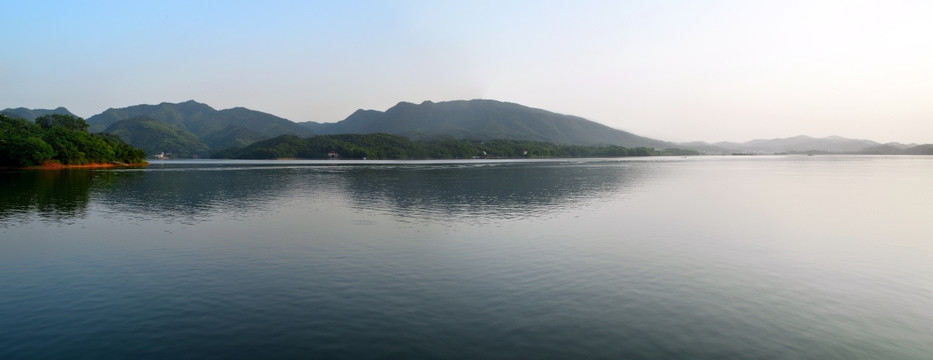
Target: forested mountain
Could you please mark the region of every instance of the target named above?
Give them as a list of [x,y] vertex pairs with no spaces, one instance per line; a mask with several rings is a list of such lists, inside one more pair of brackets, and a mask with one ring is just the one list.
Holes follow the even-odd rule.
[[113,123],[103,132],[117,136],[126,142],[144,150],[148,154],[158,154],[164,152],[169,154],[169,156],[186,158],[193,157],[205,157],[209,155],[210,147],[199,139],[195,134],[165,122],[156,120],[146,117],[137,117]]
[[379,134],[356,134],[322,135],[305,138],[290,135],[286,135],[254,143],[242,149],[230,149],[217,152],[214,157],[221,158],[260,159],[274,159],[289,158],[312,159],[338,158],[347,159],[443,159],[489,158],[594,157],[648,156],[666,154],[654,149],[642,147],[636,148],[628,148],[615,145],[601,146],[571,145],[563,145],[531,140],[495,140],[485,141],[456,139],[451,137],[431,140],[413,140],[399,135]]
[[[403,136],[415,141],[435,141],[439,139],[451,139],[485,141],[498,140],[538,141],[559,145],[611,145],[631,148],[644,147],[660,150],[674,148],[695,150],[705,154],[751,153],[755,154],[800,153],[876,154],[883,155],[912,154],[927,154],[931,152],[929,146],[912,144],[891,143],[883,144],[869,140],[849,139],[836,136],[817,138],[805,136],[771,139],[759,139],[741,143],[735,142],[708,143],[704,142],[673,143],[642,137],[578,117],[560,114],[512,103],[489,100],[464,100],[441,102],[426,101],[420,104],[401,102],[385,111],[358,110],[345,119],[336,123],[294,122],[269,114],[240,107],[218,111],[208,105],[191,100],[181,103],[163,103],[156,105],[138,105],[116,109],[112,108],[87,119],[91,132],[106,132],[118,135],[131,145],[145,149],[150,155],[162,152],[171,153],[176,157],[204,156],[219,150],[245,147],[256,142],[284,135],[303,137],[315,135],[360,134],[389,134]],[[8,109],[2,111],[9,116],[29,120],[47,114],[71,114],[67,109],[60,107],[54,110]]]
[[495,139],[528,140],[548,142],[558,144],[589,145],[617,145],[629,147],[650,147],[658,149],[672,147],[670,143],[643,137],[619,130],[579,117],[559,114],[518,104],[489,100],[463,100],[433,103],[429,101],[418,104],[401,102],[384,112],[372,110],[359,110],[344,120],[336,123],[324,123],[306,122],[301,124],[318,134],[333,134],[356,133],[360,134],[383,133],[400,135],[417,140],[423,140],[446,136],[462,139],[490,140]]
[[166,123],[176,128],[190,132],[198,137],[211,148],[218,149],[233,146],[244,146],[252,142],[285,134],[292,134],[306,136],[312,133],[306,128],[286,119],[269,114],[240,107],[218,111],[207,105],[192,100],[181,103],[163,103],[156,105],[139,105],[116,109],[112,108],[87,119],[91,132],[106,131],[109,126],[121,120],[144,117]]
[[67,109],[63,107],[59,107],[51,110],[45,109],[29,109],[21,107],[16,109],[10,108],[0,111],[0,114],[13,118],[18,118],[32,121],[42,116],[55,114],[64,115],[75,115]]
[[[240,148],[261,140],[268,139],[268,136],[264,136],[256,132],[251,131],[244,128],[232,125],[212,133],[202,138],[205,143],[210,144],[212,149]],[[307,133],[302,133],[302,135],[307,135]]]

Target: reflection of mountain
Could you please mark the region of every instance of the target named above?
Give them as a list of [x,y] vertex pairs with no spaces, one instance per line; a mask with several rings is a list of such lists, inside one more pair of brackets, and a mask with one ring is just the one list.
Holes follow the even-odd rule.
[[572,207],[577,204],[619,192],[620,188],[633,186],[639,177],[641,167],[634,163],[584,163],[576,164],[543,162],[539,163],[476,164],[434,166],[430,167],[420,166],[391,168],[377,167],[363,168],[344,173],[345,191],[352,200],[355,207],[388,211],[402,216],[450,218],[523,217],[535,216]]
[[374,210],[404,216],[429,217],[524,217],[562,209],[572,204],[597,198],[631,185],[639,175],[637,163],[623,162],[604,164],[589,163],[573,164],[553,162],[503,163],[453,163],[440,164],[410,163],[387,165],[320,165],[272,166],[252,165],[241,167],[226,165],[158,168],[157,163],[146,170],[127,172],[133,176],[118,176],[105,192],[96,195],[110,207],[119,211],[166,219],[196,220],[221,211],[244,213],[273,209],[276,204],[290,201],[327,202],[344,197],[350,200],[352,207],[363,210]]
[[250,212],[259,209],[266,209],[268,204],[275,201],[292,188],[299,179],[280,168],[261,167],[251,168],[212,165],[172,166],[162,167],[157,163],[144,170],[123,172],[106,190],[94,195],[108,207],[116,211],[138,215],[143,219],[160,219],[190,222],[200,220],[224,211],[236,213]]
[[60,220],[84,216],[90,203],[103,203],[109,211],[139,215],[144,219],[188,220],[201,218],[230,207],[234,209],[254,209],[289,188],[287,182],[283,185],[282,178],[269,171],[242,171],[200,167],[196,170],[175,167],[166,169],[153,164],[150,168],[110,171],[73,170],[69,171],[11,171],[0,176],[0,221],[29,216],[34,213],[42,217]]
[[563,209],[617,192],[636,181],[642,168],[636,162],[583,163],[549,162],[478,163],[455,162],[436,164],[425,163],[365,164],[340,165],[303,163],[284,166],[280,163],[222,164],[205,162],[193,164],[152,165],[148,168],[108,171],[17,172],[0,177],[3,186],[0,194],[0,221],[33,212],[58,219],[83,216],[90,203],[100,205],[104,212],[119,213],[143,220],[162,220],[196,222],[221,213],[233,216],[250,216],[268,212],[286,204],[324,208],[349,204],[352,208],[409,217],[467,219],[535,216]]
[[73,171],[14,171],[3,173],[0,177],[0,220],[25,216],[33,212],[43,217],[58,219],[63,219],[84,216],[88,204],[90,188],[94,178],[106,173],[78,170]]

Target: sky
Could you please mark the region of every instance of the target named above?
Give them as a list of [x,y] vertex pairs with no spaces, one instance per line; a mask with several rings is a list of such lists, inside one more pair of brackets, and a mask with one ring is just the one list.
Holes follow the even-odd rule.
[[806,135],[816,137],[836,135],[884,142],[933,143],[933,1],[794,1],[544,1],[404,1],[146,1],[0,1],[4,16],[0,40],[0,107],[54,108],[60,105],[85,118],[110,108],[195,100],[219,109],[242,106],[297,121],[337,122],[358,109],[385,110],[399,102],[494,99],[581,117],[629,132],[668,141],[738,141]]

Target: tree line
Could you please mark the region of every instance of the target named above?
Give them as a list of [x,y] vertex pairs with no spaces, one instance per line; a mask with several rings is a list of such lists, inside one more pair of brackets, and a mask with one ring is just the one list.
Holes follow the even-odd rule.
[[403,136],[384,134],[345,134],[343,135],[322,135],[306,138],[290,135],[285,135],[252,144],[243,148],[222,150],[211,154],[215,158],[256,159],[281,159],[285,158],[312,159],[340,158],[345,159],[458,159],[481,158],[554,158],[599,157],[648,156],[667,155],[698,155],[695,151],[672,149],[659,150],[645,147],[630,148],[612,145],[602,146],[564,145],[538,141],[518,140],[465,140],[448,137],[423,141],[415,141]]
[[25,119],[13,118],[0,114],[0,167],[26,167],[40,165],[51,162],[57,162],[64,165],[106,164],[114,163],[127,164],[136,164],[145,163],[146,152],[126,144],[117,136],[100,133],[92,134],[87,131],[89,124],[83,119],[74,115],[54,114],[37,117],[33,123]]

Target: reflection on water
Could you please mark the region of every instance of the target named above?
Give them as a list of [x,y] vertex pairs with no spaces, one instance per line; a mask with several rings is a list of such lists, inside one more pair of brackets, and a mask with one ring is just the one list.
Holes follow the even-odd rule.
[[536,216],[574,206],[612,194],[616,195],[628,192],[626,188],[637,185],[640,168],[619,163],[596,166],[550,163],[529,165],[504,164],[492,165],[483,164],[447,167],[424,167],[396,168],[374,167],[355,169],[344,173],[335,180],[342,184],[339,188],[352,199],[354,206],[359,208],[388,209],[401,216],[436,218],[470,218],[480,220],[487,218],[504,219]]
[[2,225],[7,219],[27,216],[33,213],[42,217],[57,220],[66,220],[70,218],[83,216],[89,203],[89,194],[92,183],[106,183],[113,174],[87,171],[7,171],[0,173],[0,220]]
[[11,172],[0,178],[3,186],[0,192],[0,219],[33,212],[41,216],[59,219],[82,216],[92,197],[113,212],[189,222],[201,221],[221,211],[238,212],[262,212],[281,201],[296,196],[334,198],[346,198],[354,208],[383,211],[403,217],[430,218],[511,218],[540,215],[580,203],[627,192],[626,188],[636,184],[643,169],[626,162],[613,161],[605,163],[595,162],[570,166],[566,162],[520,163],[445,163],[437,164],[331,165],[315,163],[286,166],[263,164],[226,165],[206,162],[113,171]]
[[933,272],[928,211],[933,201],[933,158],[817,157],[720,158],[559,161],[336,162],[188,161],[156,163],[145,169],[45,172],[3,172],[0,182],[0,359],[149,358],[435,358],[834,359],[927,359],[933,351]]

